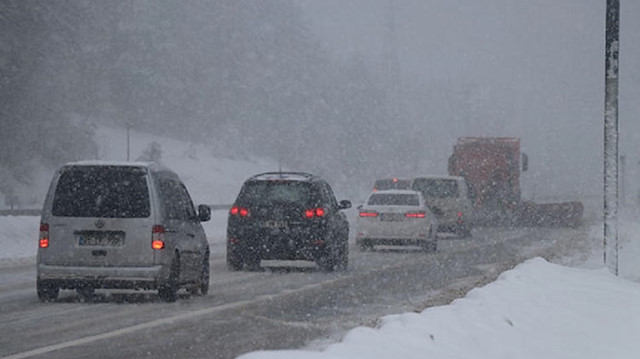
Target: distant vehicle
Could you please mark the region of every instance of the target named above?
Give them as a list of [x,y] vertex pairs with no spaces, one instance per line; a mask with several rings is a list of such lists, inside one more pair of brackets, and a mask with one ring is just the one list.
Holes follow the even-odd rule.
[[56,299],[60,289],[75,289],[80,296],[91,297],[96,288],[157,289],[159,297],[166,301],[176,301],[178,289],[185,287],[193,293],[208,294],[209,285],[209,247],[201,222],[210,220],[210,207],[201,204],[196,212],[186,188],[176,173],[164,167],[151,163],[75,162],[61,167],[54,175],[42,211],[37,259],[37,295],[43,302]]
[[356,242],[361,250],[373,249],[375,245],[417,245],[422,247],[427,251],[437,251],[437,230],[438,224],[437,219],[426,204],[421,193],[417,191],[407,190],[384,190],[371,193],[365,203],[359,207],[359,215],[357,219],[357,233]]
[[411,179],[389,178],[387,179],[379,179],[374,182],[373,191],[385,190],[396,189],[411,189]]
[[528,169],[528,157],[520,151],[520,139],[508,137],[460,137],[453,148],[453,152],[449,159],[448,170],[449,175],[465,177],[473,195],[476,218],[485,223],[492,223],[541,226],[575,226],[581,223],[584,209],[582,203],[577,201],[565,202],[538,203],[521,200],[520,180],[520,174]]
[[227,262],[229,270],[255,269],[261,267],[261,260],[300,260],[313,261],[324,271],[345,270],[348,265],[348,240],[349,224],[343,210],[351,207],[351,202],[347,200],[337,202],[332,189],[326,181],[318,176],[302,172],[272,172],[255,175],[246,180],[229,213],[227,231]]
[[421,192],[426,202],[438,217],[438,232],[452,232],[461,237],[470,237],[473,219],[473,207],[466,182],[463,177],[455,176],[425,176],[414,178],[412,184],[412,189]]

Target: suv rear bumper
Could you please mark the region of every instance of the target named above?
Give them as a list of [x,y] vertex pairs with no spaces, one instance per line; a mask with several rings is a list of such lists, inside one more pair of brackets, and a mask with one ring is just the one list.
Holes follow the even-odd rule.
[[326,254],[325,231],[318,228],[299,228],[284,234],[269,234],[262,230],[247,230],[229,231],[227,238],[227,250],[233,254],[243,257],[251,257],[270,260],[316,260]]
[[168,276],[168,270],[163,270],[163,266],[135,267],[92,267],[60,266],[39,264],[37,268],[38,272],[37,278],[39,282],[46,282],[62,289],[71,289],[84,287],[103,288],[144,289],[153,289],[157,288],[160,282],[164,282]]

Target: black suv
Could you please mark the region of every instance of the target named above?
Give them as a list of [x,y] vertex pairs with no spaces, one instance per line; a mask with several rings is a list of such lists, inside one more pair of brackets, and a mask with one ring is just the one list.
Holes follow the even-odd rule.
[[304,260],[315,261],[320,268],[327,271],[344,270],[348,264],[348,236],[349,226],[345,214],[340,210],[352,207],[349,200],[343,200],[338,203],[329,184],[318,176],[302,172],[270,172],[256,175],[246,180],[229,214],[227,232],[227,263],[230,270],[242,270],[245,265],[250,269],[259,269],[261,260]]

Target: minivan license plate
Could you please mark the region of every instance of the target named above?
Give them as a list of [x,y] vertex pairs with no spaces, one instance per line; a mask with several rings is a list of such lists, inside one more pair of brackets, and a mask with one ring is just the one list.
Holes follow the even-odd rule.
[[123,246],[123,240],[124,234],[117,232],[111,232],[103,233],[95,232],[93,233],[78,233],[77,236],[79,246]]

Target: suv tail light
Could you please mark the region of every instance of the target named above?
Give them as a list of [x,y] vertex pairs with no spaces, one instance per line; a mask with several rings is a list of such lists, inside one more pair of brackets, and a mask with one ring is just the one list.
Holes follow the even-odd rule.
[[164,239],[165,227],[162,225],[154,225],[152,228],[152,240],[151,244],[152,248],[156,250],[160,250],[164,248]]
[[39,247],[42,248],[48,248],[49,244],[49,227],[48,223],[42,223],[40,224],[39,235]]
[[305,214],[304,212],[306,218],[321,217],[323,217],[326,213],[325,209],[321,207],[317,207],[319,208],[314,208],[305,210]]
[[404,215],[408,218],[425,218],[426,214],[425,212],[421,211],[417,212],[408,212]]
[[376,212],[370,212],[362,211],[364,212],[359,212],[359,216],[362,217],[378,217],[378,213]]
[[230,214],[236,216],[238,215],[242,217],[246,217],[249,216],[249,209],[245,208],[246,207],[233,206],[230,211]]

